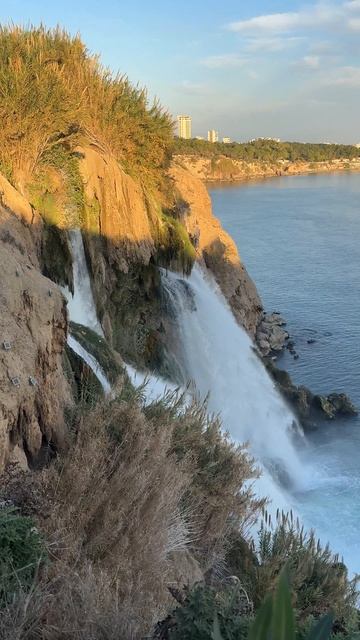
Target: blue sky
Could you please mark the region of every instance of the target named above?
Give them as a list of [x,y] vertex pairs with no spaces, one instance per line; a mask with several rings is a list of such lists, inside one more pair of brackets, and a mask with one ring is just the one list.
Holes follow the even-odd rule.
[[63,0],[52,5],[46,0],[8,0],[0,5],[0,22],[60,24],[72,32],[79,31],[91,51],[100,53],[102,61],[115,70],[126,72],[132,81],[148,87],[150,96],[157,95],[172,114],[183,113],[193,115],[193,135],[205,135],[208,128],[217,128],[221,134],[240,140],[261,136],[271,136],[294,140],[360,142],[360,0],[327,0],[316,2],[217,0],[183,0],[179,2],[160,0]]

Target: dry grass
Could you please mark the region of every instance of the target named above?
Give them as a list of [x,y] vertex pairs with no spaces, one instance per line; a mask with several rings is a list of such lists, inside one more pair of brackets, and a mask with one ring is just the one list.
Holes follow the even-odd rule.
[[158,605],[168,598],[166,586],[169,576],[169,555],[172,550],[187,547],[186,525],[181,516],[180,503],[189,482],[188,469],[185,464],[177,464],[174,456],[168,455],[172,434],[171,424],[167,429],[159,429],[147,422],[136,400],[127,402],[116,401],[98,406],[82,423],[75,445],[66,459],[48,471],[46,479],[50,494],[54,490],[55,508],[45,526],[54,556],[80,572],[88,565],[99,567],[109,578],[123,609],[130,611],[133,618],[149,622],[159,614]]
[[[242,526],[257,513],[259,506],[244,485],[254,474],[252,463],[244,450],[233,447],[221,434],[219,421],[207,419],[205,407],[196,405],[184,408],[181,397],[171,394],[147,407],[143,407],[139,395],[127,387],[116,399],[102,403],[82,416],[72,445],[68,454],[38,475],[22,474],[22,480],[7,479],[7,491],[1,492],[5,498],[13,497],[18,504],[33,514],[46,538],[50,564],[43,570],[30,594],[19,593],[1,618],[0,635],[3,639],[120,640],[137,639],[150,632],[153,624],[165,614],[170,605],[169,586],[182,569],[190,584],[199,574],[199,567],[194,558],[194,553],[204,572],[222,554],[230,525]],[[23,492],[20,487],[29,483],[30,487]]]
[[208,416],[206,404],[193,403],[179,411],[170,396],[149,407],[145,410],[148,420],[164,426],[170,414],[172,421],[176,423],[171,446],[171,450],[179,461],[190,459],[192,464],[191,483],[186,495],[186,500],[193,514],[193,529],[196,533],[193,537],[192,547],[205,570],[211,568],[218,558],[223,558],[229,533],[235,528],[245,534],[247,529],[257,518],[264,505],[264,501],[255,499],[253,494],[252,483],[258,476],[258,471],[245,446],[236,446],[223,431],[219,416]]

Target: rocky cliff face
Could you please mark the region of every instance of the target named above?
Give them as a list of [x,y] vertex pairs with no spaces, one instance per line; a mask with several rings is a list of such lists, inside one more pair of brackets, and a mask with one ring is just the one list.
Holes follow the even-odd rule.
[[226,182],[239,181],[286,175],[292,175],[312,173],[324,173],[353,170],[354,171],[360,171],[360,163],[359,159],[347,160],[336,160],[325,162],[300,162],[278,161],[271,162],[259,161],[247,162],[233,159],[223,156],[212,158],[207,158],[188,155],[182,155],[177,157],[178,162],[195,176],[202,180],[210,182],[222,181]]
[[[176,219],[164,214],[155,196],[151,196],[108,155],[92,148],[78,149],[80,171],[84,186],[84,218],[80,221],[98,314],[108,342],[126,359],[174,377],[174,362],[168,361],[167,345],[176,340],[174,323],[167,318],[162,295],[159,266],[163,264],[164,256],[169,255],[169,266],[174,267],[172,248],[162,246],[161,226],[170,223],[169,241],[176,232],[177,249],[187,243],[198,260],[213,273],[239,322],[254,336],[261,313],[261,300],[239,257],[234,243],[212,214],[210,197],[201,181],[177,163],[170,168],[170,186],[182,204],[182,214]],[[0,471],[10,460],[18,460],[23,465],[35,466],[65,444],[64,408],[74,402],[63,368],[68,321],[65,300],[57,284],[72,286],[72,260],[65,223],[66,211],[59,227],[43,223],[42,218],[25,197],[0,176],[0,373]]]
[[62,354],[66,338],[67,323],[65,302],[57,286],[40,273],[37,252],[41,230],[40,225],[33,226],[28,223],[37,218],[29,205],[7,184],[3,182],[2,203],[11,204],[19,211],[19,217],[2,205],[0,209],[0,388],[0,471],[9,461],[17,460],[24,466],[35,466],[55,450],[64,446],[65,439],[64,418],[64,405],[71,401],[62,368]]
[[[107,340],[125,357],[147,366],[161,371],[164,375],[169,374],[166,361],[166,343],[171,339],[171,326],[167,324],[164,312],[158,267],[158,231],[161,226],[159,208],[130,176],[126,174],[112,158],[92,149],[84,149],[81,154],[80,169],[84,180],[87,204],[84,237],[98,312]],[[181,220],[197,250],[197,257],[214,275],[238,320],[253,336],[261,314],[261,302],[254,286],[239,258],[236,246],[212,213],[210,198],[202,182],[174,162],[169,172],[174,190],[185,206],[185,215]]]
[[198,257],[213,274],[225,297],[228,301],[236,318],[246,329],[250,334],[254,336],[262,311],[262,304],[254,284],[241,261],[235,244],[231,237],[223,230],[219,221],[212,213],[211,200],[205,186],[199,178],[178,163],[174,162],[171,168],[170,173],[177,191],[188,206],[184,219],[184,223],[190,235],[195,241]]

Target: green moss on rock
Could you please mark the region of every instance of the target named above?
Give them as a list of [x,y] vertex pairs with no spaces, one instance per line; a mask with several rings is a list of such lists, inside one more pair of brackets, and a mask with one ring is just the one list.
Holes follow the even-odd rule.
[[67,286],[73,294],[73,264],[72,255],[66,231],[61,229],[54,225],[45,224],[42,236],[41,266],[43,274],[61,286]]
[[120,357],[111,349],[105,340],[92,330],[80,324],[72,322],[70,324],[70,332],[77,341],[96,359],[109,381],[114,385],[117,380],[118,376],[123,373],[123,367],[120,361]]
[[76,405],[80,404],[88,406],[94,406],[98,400],[104,396],[104,392],[101,384],[89,366],[85,363],[83,359],[79,356],[66,344],[65,352],[63,358],[63,367],[65,375],[70,385],[74,401]]
[[159,265],[165,267],[169,267],[189,275],[196,258],[196,251],[191,241],[188,233],[181,221],[163,212],[162,217],[162,223],[158,245],[156,260]]

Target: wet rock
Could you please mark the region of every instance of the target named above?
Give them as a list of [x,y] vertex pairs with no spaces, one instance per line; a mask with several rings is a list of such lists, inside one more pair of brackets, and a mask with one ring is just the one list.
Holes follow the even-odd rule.
[[328,395],[314,395],[306,386],[298,386],[294,384],[288,372],[277,368],[271,359],[265,359],[265,364],[269,373],[275,382],[280,392],[292,407],[305,430],[312,430],[318,426],[319,421],[324,420],[332,420],[340,416],[354,416],[358,414],[357,409],[348,396],[344,393],[338,393],[334,392]]
[[334,406],[329,400],[327,396],[319,395],[315,395],[313,401],[313,406],[318,409],[329,419],[333,419],[336,414],[336,410]]
[[263,318],[259,324],[257,329],[256,338],[259,347],[263,355],[268,355],[270,351],[282,351],[289,337],[288,332],[281,327],[286,324],[283,318],[277,312],[270,315],[264,314]]
[[335,408],[337,415],[354,416],[358,415],[358,411],[357,409],[348,396],[344,393],[335,393],[335,392],[328,395],[328,400]]
[[286,341],[288,337],[288,333],[279,326],[275,325],[269,336],[269,342],[271,349],[277,351],[281,351],[284,347]]
[[284,319],[278,312],[275,312],[269,315],[266,315],[265,319],[266,323],[275,325],[282,326],[286,325],[286,321]]

